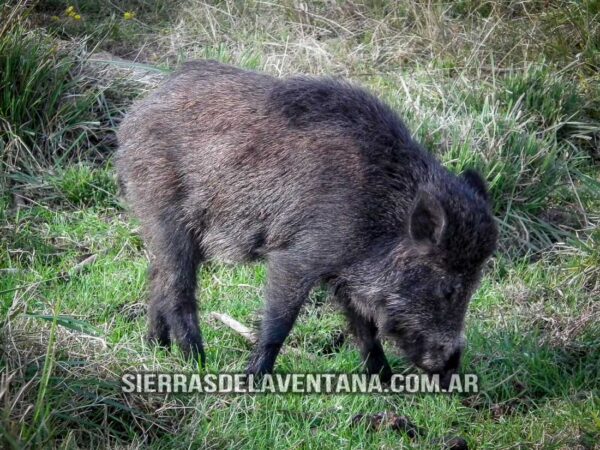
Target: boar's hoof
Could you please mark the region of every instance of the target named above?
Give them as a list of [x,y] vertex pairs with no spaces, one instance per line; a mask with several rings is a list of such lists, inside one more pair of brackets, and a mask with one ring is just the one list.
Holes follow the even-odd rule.
[[167,348],[171,346],[171,341],[167,327],[161,329],[157,327],[151,327],[147,335],[147,341],[150,345],[154,346],[155,345]]
[[205,367],[206,362],[206,358],[203,344],[201,339],[186,339],[183,341],[178,343],[181,350],[184,354],[185,358],[193,362],[198,362],[198,358],[202,367]]

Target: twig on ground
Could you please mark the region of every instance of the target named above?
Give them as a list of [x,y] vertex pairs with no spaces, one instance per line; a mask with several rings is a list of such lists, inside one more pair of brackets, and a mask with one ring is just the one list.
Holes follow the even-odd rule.
[[238,321],[234,319],[228,315],[215,312],[211,312],[210,316],[220,321],[227,326],[240,335],[246,340],[252,344],[256,343],[258,339],[254,332],[249,328]]

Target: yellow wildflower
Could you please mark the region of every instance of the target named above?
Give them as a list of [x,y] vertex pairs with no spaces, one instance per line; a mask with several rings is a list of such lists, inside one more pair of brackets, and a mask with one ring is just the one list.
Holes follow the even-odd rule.
[[135,12],[129,11],[128,11],[123,14],[124,21],[125,20],[132,20],[135,16]]
[[82,19],[81,18],[80,14],[75,14],[71,17],[73,17],[73,19],[78,20]]
[[72,15],[70,14],[74,13],[74,8],[73,6],[69,6],[66,10],[65,13],[69,15]]

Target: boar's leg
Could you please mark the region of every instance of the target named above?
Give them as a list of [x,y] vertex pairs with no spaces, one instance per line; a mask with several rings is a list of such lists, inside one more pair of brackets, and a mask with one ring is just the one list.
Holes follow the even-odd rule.
[[268,279],[266,289],[266,302],[259,339],[251,356],[247,371],[248,374],[260,375],[272,373],[276,358],[284,342],[292,328],[303,304],[307,298],[310,290],[316,281],[317,277],[307,276],[301,273],[298,268],[281,257],[270,257],[268,267]]
[[367,373],[372,374],[379,374],[381,381],[388,382],[391,378],[392,372],[384,353],[382,345],[380,341],[377,337],[377,326],[372,320],[364,318],[352,305],[349,300],[343,293],[336,293],[337,300],[342,304],[345,314],[349,323],[351,332],[356,338]]
[[174,339],[186,357],[196,359],[199,355],[203,366],[205,361],[201,334],[198,321],[195,294],[197,279],[197,268],[201,258],[201,251],[190,233],[173,218],[163,218],[157,225],[151,228],[150,246],[154,257],[152,261],[150,270],[151,288],[149,310],[149,331],[148,338],[152,342],[167,346],[170,344],[170,338]]

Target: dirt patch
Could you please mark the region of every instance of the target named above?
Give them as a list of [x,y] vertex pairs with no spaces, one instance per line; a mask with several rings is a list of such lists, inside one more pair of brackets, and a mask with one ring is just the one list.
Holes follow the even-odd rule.
[[362,424],[366,424],[367,428],[372,431],[379,431],[387,429],[404,433],[410,438],[414,439],[423,434],[421,430],[414,425],[406,416],[401,416],[391,412],[383,412],[373,415],[361,414],[355,415],[352,419],[352,425],[356,426]]

